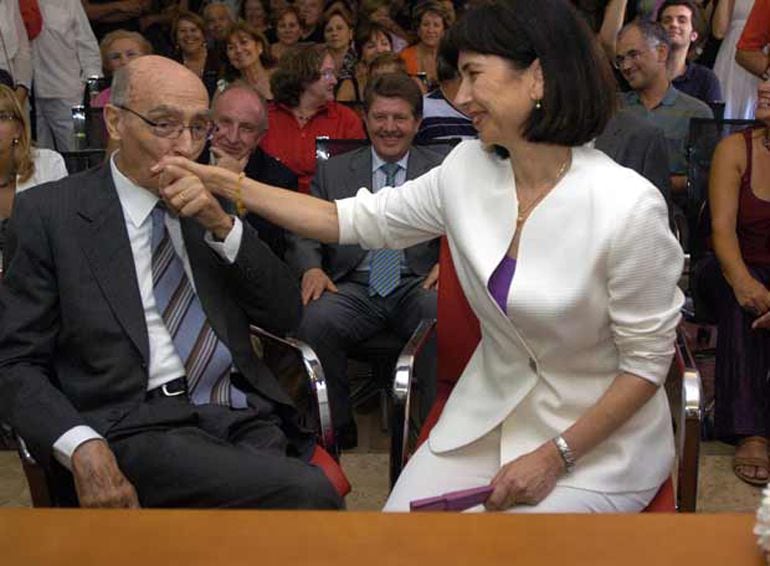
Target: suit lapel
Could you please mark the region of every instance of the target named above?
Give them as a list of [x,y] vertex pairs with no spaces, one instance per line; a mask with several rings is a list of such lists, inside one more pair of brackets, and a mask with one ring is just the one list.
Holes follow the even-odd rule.
[[360,187],[366,187],[372,192],[372,160],[370,147],[368,145],[355,151],[352,155],[349,163],[351,173],[350,180],[354,190],[350,193],[352,197]]
[[105,164],[83,180],[81,202],[76,218],[75,232],[99,287],[118,321],[141,354],[145,362],[149,362],[149,343],[143,307],[137,281],[137,275],[122,208],[114,186],[109,164]]

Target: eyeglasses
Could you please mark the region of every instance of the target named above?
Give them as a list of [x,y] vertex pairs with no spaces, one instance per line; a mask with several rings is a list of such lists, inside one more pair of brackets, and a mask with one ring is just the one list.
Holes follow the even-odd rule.
[[320,71],[320,77],[326,80],[330,80],[338,78],[337,77],[336,71],[332,69],[326,69]]
[[12,122],[19,121],[19,119],[14,113],[5,111],[7,112],[0,112],[0,122]]
[[635,63],[642,55],[651,49],[646,49],[644,50],[629,50],[626,54],[622,55],[617,55],[614,60],[613,64],[616,69],[620,69],[623,65],[626,60],[630,63]]
[[199,142],[205,141],[213,129],[213,125],[211,121],[203,118],[199,118],[189,125],[185,126],[183,123],[176,120],[166,119],[162,119],[154,121],[123,105],[114,105],[119,109],[124,110],[138,117],[150,126],[151,130],[156,137],[175,139],[179,138],[185,129],[189,129],[191,137],[194,141]]

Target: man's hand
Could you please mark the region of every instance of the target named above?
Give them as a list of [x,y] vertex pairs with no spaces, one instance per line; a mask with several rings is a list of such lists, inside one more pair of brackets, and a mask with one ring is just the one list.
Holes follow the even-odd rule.
[[317,300],[326,290],[337,294],[338,290],[332,281],[321,268],[310,268],[302,275],[301,288],[303,306],[306,305],[311,301]]
[[237,159],[219,148],[212,146],[211,150],[216,158],[216,165],[224,168],[238,174],[244,171],[249,158],[248,155],[241,159]]
[[160,195],[166,203],[170,211],[181,217],[192,217],[201,224],[204,228],[212,233],[216,239],[223,241],[230,232],[233,226],[233,220],[231,216],[224,212],[219,202],[206,188],[198,177],[191,175],[180,176],[169,184],[160,189]]
[[551,442],[547,442],[537,449],[510,462],[501,468],[492,480],[491,484],[495,489],[484,504],[488,510],[498,511],[507,509],[518,504],[535,505],[544,499],[553,489],[559,476],[564,472],[564,463],[555,445]]
[[422,285],[422,288],[428,290],[434,290],[438,291],[439,267],[439,263],[436,263],[426,277]]
[[71,463],[75,486],[80,506],[86,508],[140,508],[137,495],[133,486],[122,473],[119,468],[112,452],[105,441],[100,439],[87,441],[79,446],[72,455]]

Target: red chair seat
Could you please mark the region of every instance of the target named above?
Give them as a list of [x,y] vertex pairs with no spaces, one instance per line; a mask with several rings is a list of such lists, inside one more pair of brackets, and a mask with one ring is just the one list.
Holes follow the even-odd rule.
[[342,497],[346,496],[351,490],[351,486],[342,469],[338,462],[322,447],[316,444],[310,463],[320,468],[331,482],[338,494]]

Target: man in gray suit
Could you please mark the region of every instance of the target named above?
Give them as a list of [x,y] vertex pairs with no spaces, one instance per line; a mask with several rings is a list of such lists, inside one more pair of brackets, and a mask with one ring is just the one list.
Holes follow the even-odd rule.
[[[323,245],[319,242],[291,236],[286,259],[301,275],[302,299],[305,309],[297,336],[314,348],[322,363],[329,388],[333,421],[341,448],[353,448],[356,444],[356,431],[352,413],[346,369],[348,348],[389,327],[406,340],[422,318],[436,318],[436,293],[434,289],[438,276],[438,239],[403,250],[379,250],[370,252],[353,245]],[[311,188],[312,195],[329,201],[353,196],[363,186],[375,192],[387,186],[398,186],[407,180],[421,175],[441,163],[443,154],[411,144],[419,128],[422,111],[422,96],[418,86],[405,74],[387,74],[377,78],[366,87],[364,119],[372,146],[364,147],[319,163]]]
[[249,322],[264,325],[276,332],[289,332],[299,320],[300,294],[290,270],[274,256],[249,225],[228,214],[197,178],[172,172],[158,173],[153,166],[167,154],[196,158],[210,130],[207,93],[199,78],[177,62],[149,55],[135,60],[115,74],[105,122],[119,149],[105,165],[22,193],[16,200],[9,233],[9,266],[0,289],[0,421],[8,422],[25,438],[37,460],[50,472],[73,482],[78,504],[89,507],[340,507],[341,501],[322,471],[306,462],[313,451],[314,438],[300,427],[293,404],[265,365],[255,356],[250,342]]

